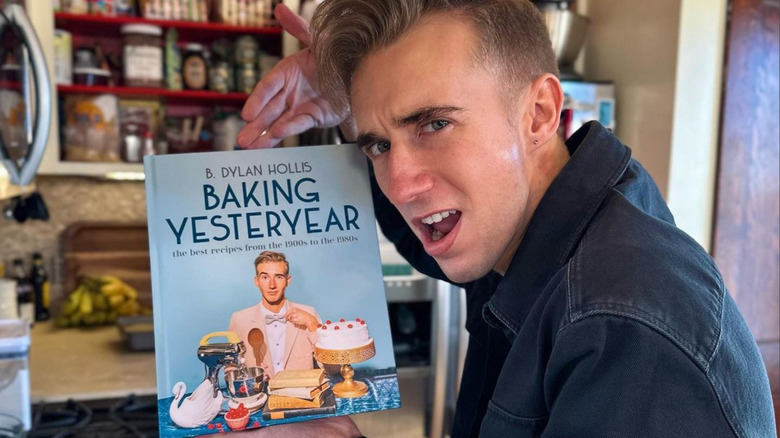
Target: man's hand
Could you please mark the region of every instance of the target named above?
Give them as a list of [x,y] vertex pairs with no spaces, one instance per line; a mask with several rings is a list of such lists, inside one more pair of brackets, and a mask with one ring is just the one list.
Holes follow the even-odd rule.
[[309,331],[313,331],[317,329],[318,322],[315,316],[301,309],[296,307],[288,310],[285,315],[286,320],[290,322],[300,329],[304,329]]
[[241,438],[286,438],[290,437],[301,438],[353,438],[361,436],[361,434],[354,422],[348,416],[318,419],[299,423],[279,425],[241,432]]
[[348,109],[337,109],[321,96],[318,88],[315,61],[308,48],[311,43],[311,35],[308,23],[280,2],[274,10],[275,16],[283,28],[304,44],[305,49],[285,58],[258,83],[246,102],[241,114],[242,118],[248,123],[238,135],[238,144],[244,148],[261,148],[274,147],[285,137],[301,133],[313,127],[320,128],[333,127],[343,122],[348,116]]

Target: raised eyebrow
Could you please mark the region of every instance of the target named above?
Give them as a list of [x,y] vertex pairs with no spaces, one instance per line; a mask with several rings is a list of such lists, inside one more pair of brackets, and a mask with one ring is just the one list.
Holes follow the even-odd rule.
[[451,114],[455,112],[463,111],[464,109],[460,107],[448,106],[433,106],[431,107],[426,107],[420,108],[407,115],[398,117],[393,122],[395,126],[402,127],[415,124]]

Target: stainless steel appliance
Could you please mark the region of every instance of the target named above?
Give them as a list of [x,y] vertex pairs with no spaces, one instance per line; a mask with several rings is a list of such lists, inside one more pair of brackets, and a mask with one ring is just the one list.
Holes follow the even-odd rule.
[[[8,4],[0,7],[0,160],[4,166],[10,184],[21,187],[31,183],[40,163],[48,138],[53,107],[51,84],[41,45],[22,6],[17,4]],[[27,206],[41,208],[42,202],[39,195],[32,199],[15,198],[7,216],[20,220],[30,218],[48,219],[48,214],[37,214],[33,210],[17,209],[19,204],[31,201],[38,205]]]
[[373,438],[415,437],[442,438],[448,436],[457,395],[466,343],[465,320],[465,296],[461,290],[445,282],[433,279],[414,271],[380,232],[380,253],[385,274],[385,284],[402,408],[353,416],[362,433]]
[[0,146],[0,156],[9,174],[11,182],[16,185],[26,185],[31,182],[40,162],[47,139],[52,110],[52,95],[49,77],[40,43],[22,6],[15,4],[7,4],[0,12],[0,36],[2,43],[0,62],[0,70],[2,74],[0,89],[4,101],[7,99],[13,101],[13,107],[1,113]]
[[547,27],[562,79],[578,79],[582,77],[574,70],[574,63],[579,54],[585,39],[589,23],[589,19],[570,10],[570,1],[566,0],[542,1],[537,0],[535,3],[542,13]]

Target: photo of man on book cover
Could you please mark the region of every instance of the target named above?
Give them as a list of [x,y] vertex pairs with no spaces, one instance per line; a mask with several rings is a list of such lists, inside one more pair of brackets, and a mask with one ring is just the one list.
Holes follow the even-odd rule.
[[260,303],[235,312],[231,315],[228,330],[237,334],[247,347],[245,366],[261,366],[269,377],[285,369],[296,370],[311,369],[315,366],[314,355],[314,346],[317,341],[317,328],[321,321],[313,307],[289,300],[285,292],[292,280],[289,270],[289,263],[284,253],[272,251],[263,251],[254,261],[255,276],[254,283],[261,292],[261,299]]

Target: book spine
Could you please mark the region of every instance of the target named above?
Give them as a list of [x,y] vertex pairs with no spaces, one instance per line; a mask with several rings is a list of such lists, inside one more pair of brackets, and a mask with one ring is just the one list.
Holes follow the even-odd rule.
[[157,345],[155,357],[156,362],[157,388],[158,394],[167,396],[170,392],[172,387],[170,383],[170,370],[167,346],[167,336],[163,319],[164,312],[160,296],[162,271],[161,266],[162,261],[153,237],[159,234],[156,225],[157,208],[156,210],[157,194],[154,190],[156,186],[156,172],[154,156],[146,156],[144,160],[145,188],[147,215],[147,225],[149,240],[149,250],[151,274],[152,298],[152,305],[157,311],[153,316],[155,339]]
[[304,378],[291,378],[289,379],[280,380],[271,379],[269,382],[269,389],[273,390],[278,389],[296,387],[312,387],[319,386],[324,382],[320,379]]
[[299,398],[312,400],[313,399],[327,388],[324,384],[310,391],[302,390],[298,391],[298,388],[282,388],[270,391],[270,395],[278,395],[282,396],[295,397]]
[[321,401],[319,397],[317,397],[311,401],[299,398],[273,395],[268,398],[268,410],[286,409],[307,408],[315,408],[321,406]]
[[324,406],[315,408],[290,410],[286,411],[270,412],[263,412],[262,416],[264,420],[275,420],[305,416],[329,414],[332,414],[336,412],[336,407],[335,406]]

